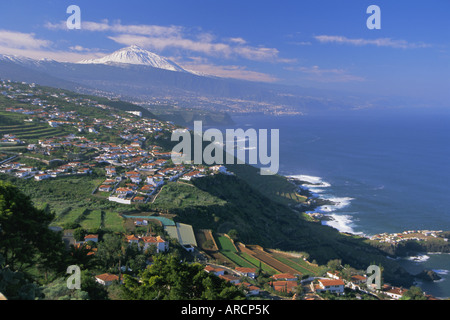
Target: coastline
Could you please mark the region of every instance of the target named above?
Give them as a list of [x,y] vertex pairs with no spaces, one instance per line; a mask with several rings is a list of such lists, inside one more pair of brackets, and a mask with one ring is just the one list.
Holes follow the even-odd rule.
[[[317,200],[297,207],[297,210],[311,214],[318,212],[323,217],[315,222],[329,226],[341,232],[359,236],[370,242],[370,237],[378,233],[387,232],[392,233],[415,228],[421,229],[448,228],[447,217],[438,214],[448,201],[442,201],[442,186],[438,183],[443,174],[434,174],[441,168],[439,163],[433,162],[433,169],[419,171],[428,178],[416,182],[416,175],[407,175],[423,157],[424,151],[416,154],[414,147],[408,144],[411,139],[425,137],[418,134],[413,122],[395,118],[386,125],[384,135],[376,140],[367,140],[377,127],[377,123],[370,120],[358,122],[352,120],[337,122],[332,117],[287,119],[280,121],[272,117],[246,118],[242,117],[235,120],[241,126],[263,128],[283,128],[285,133],[281,150],[285,159],[279,174],[294,183],[300,194],[309,196],[307,200],[313,199]],[[444,250],[430,248],[420,248],[413,253],[410,249],[410,254],[401,256],[385,253],[387,257],[400,260],[411,266],[434,269],[450,269],[450,255],[438,253]],[[450,274],[445,280],[434,284],[434,288],[428,290],[438,297],[450,297]],[[427,138],[439,141],[441,125],[427,118]],[[401,153],[388,151],[397,150],[389,138],[397,131],[400,122],[404,135],[398,138],[405,143]],[[389,174],[390,167],[383,165],[387,163],[397,164],[403,163],[404,156],[413,156],[393,174],[406,178],[400,183]],[[435,193],[422,198],[421,187],[435,189]],[[432,254],[431,259],[413,259],[423,253],[427,255]],[[374,170],[368,172],[362,164],[373,165]],[[362,139],[371,143],[365,144],[357,144]],[[417,183],[418,188],[410,188],[411,183]],[[409,199],[418,200],[417,205],[412,204]],[[360,136],[349,135],[353,132],[359,132]],[[436,147],[434,142],[427,150]],[[375,154],[375,149],[383,152]],[[316,202],[320,199],[328,203]],[[381,156],[385,161],[378,161]],[[349,130],[348,124],[353,125]]]
[[335,211],[349,206],[351,202],[355,198],[347,197],[324,196],[325,189],[330,187],[332,185],[319,177],[304,175],[286,175],[285,178],[297,187],[297,192],[302,195],[306,196],[308,200],[306,204],[302,204],[296,207],[303,211],[315,220],[319,220],[323,225],[327,225],[334,228],[343,233],[348,233],[360,236],[369,237],[361,232],[355,232],[351,225],[351,219],[346,215],[338,215],[334,214]]
[[[403,241],[412,240],[424,241],[442,238],[448,245],[448,249],[445,245],[445,251],[439,253],[450,253],[450,231],[434,230],[406,230],[396,233],[384,233],[372,235],[368,235],[361,232],[354,232],[352,228],[350,219],[335,219],[338,217],[347,217],[333,214],[336,210],[348,207],[354,198],[348,197],[323,197],[323,189],[331,186],[331,184],[322,180],[322,178],[304,175],[286,175],[287,180],[295,185],[299,194],[306,196],[308,199],[306,205],[302,204],[296,207],[306,211],[304,212],[325,224],[335,228],[341,232],[350,234],[360,236],[369,240],[377,240],[395,245]],[[427,254],[433,254],[437,253],[436,251],[410,250],[419,255],[425,252]],[[339,222],[340,229],[328,222]],[[346,221],[349,224],[341,224]]]
[[[308,197],[307,205],[300,205],[296,207],[303,211],[316,221],[334,228],[340,232],[355,235],[366,239],[375,244],[379,245],[381,250],[384,245],[394,248],[407,242],[413,242],[422,243],[427,241],[404,240],[393,243],[385,243],[379,240],[375,240],[373,236],[369,236],[362,233],[355,233],[351,227],[344,224],[352,222],[348,219],[335,220],[339,215],[333,214],[333,210],[323,210],[322,206],[328,206],[326,209],[333,205],[337,209],[342,204],[334,202],[329,199],[322,197],[323,193],[323,189],[329,187],[329,183],[323,181],[321,178],[302,175],[286,175],[287,180],[296,186],[298,193]],[[437,286],[442,283],[450,280],[450,267],[446,264],[442,265],[438,268],[433,267],[429,261],[431,256],[436,255],[445,258],[450,258],[450,242],[447,242],[447,252],[426,251],[422,250],[424,246],[418,246],[417,251],[411,250],[406,252],[407,254],[401,254],[395,250],[391,253],[385,251],[387,259],[398,261],[414,278],[414,285],[418,286],[425,292],[435,292],[440,299],[448,299],[450,296],[447,292],[439,294],[440,290]],[[442,231],[415,230],[414,232],[437,235],[434,233]],[[412,231],[403,231],[402,233],[396,234],[383,234],[387,237],[401,236]],[[345,203],[344,207],[350,204],[351,199]],[[438,257],[430,260],[440,260]],[[343,198],[346,200],[353,198]]]

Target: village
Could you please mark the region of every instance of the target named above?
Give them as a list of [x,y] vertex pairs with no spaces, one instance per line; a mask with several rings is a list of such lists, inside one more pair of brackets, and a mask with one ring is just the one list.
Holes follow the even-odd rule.
[[[400,300],[408,290],[404,288],[383,284],[381,288],[377,289],[375,284],[368,283],[368,277],[363,272],[355,270],[348,270],[345,266],[330,263],[323,275],[317,276],[306,276],[299,272],[278,272],[271,274],[262,271],[260,267],[250,267],[222,265],[209,257],[201,249],[191,245],[186,251],[198,257],[203,256],[204,260],[197,259],[193,263],[203,263],[205,272],[212,274],[242,289],[249,299],[258,298],[280,300],[325,300],[345,297],[360,300]],[[135,246],[146,253],[151,252],[146,261],[146,267],[151,267],[155,254],[166,254],[173,250],[172,244],[161,236],[153,234],[124,234],[124,240],[131,246]],[[97,251],[96,247],[100,237],[96,234],[86,234],[83,241],[74,241],[72,235],[65,230],[65,239],[71,239],[74,248],[87,248],[87,256],[94,256]],[[112,273],[108,272],[95,275],[95,281],[106,287],[113,285],[121,285],[123,281],[123,275],[127,273],[127,267],[122,267],[120,272]],[[144,219],[136,219],[134,223],[138,226],[148,226],[149,221]],[[424,298],[428,300],[438,300],[430,295],[424,294]]]
[[[438,238],[443,231],[442,230],[438,231],[426,230],[408,230],[400,233],[385,233],[379,234],[369,237],[369,239],[392,244],[398,244],[399,242],[412,240],[421,241],[426,241],[433,238]],[[448,238],[443,238],[444,242],[448,242]]]
[[[127,111],[128,116],[118,115],[110,108],[91,100],[66,97],[63,93],[50,95],[55,98],[62,98],[66,102],[91,108],[107,109],[111,111],[109,119],[83,116],[71,110],[63,111],[58,106],[49,104],[44,100],[33,97],[35,93],[33,85],[29,85],[30,91],[18,89],[10,85],[2,84],[9,91],[3,91],[2,94],[30,104],[34,108],[8,107],[4,111],[28,116],[26,122],[46,123],[51,128],[69,128],[76,133],[34,140],[30,143],[25,139],[21,139],[10,133],[3,134],[2,142],[12,145],[26,145],[26,153],[12,155],[0,161],[0,173],[10,174],[20,178],[42,181],[48,179],[73,175],[88,175],[97,167],[101,167],[105,172],[105,180],[93,193],[97,192],[112,201],[124,204],[145,203],[168,181],[180,180],[185,181],[221,172],[229,174],[224,166],[218,165],[208,167],[201,165],[174,165],[171,159],[172,153],[153,143],[148,143],[148,138],[159,139],[166,133],[171,133],[176,127],[170,122],[164,122],[152,119],[143,118],[141,111]],[[23,161],[29,159],[47,164],[47,169],[41,170]],[[99,141],[100,132],[118,139],[123,143]],[[82,134],[89,134],[89,138]]]

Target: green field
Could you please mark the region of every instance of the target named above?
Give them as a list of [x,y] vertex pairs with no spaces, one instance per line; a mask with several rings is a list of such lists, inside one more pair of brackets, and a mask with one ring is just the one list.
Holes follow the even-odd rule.
[[118,212],[110,210],[89,209],[83,206],[76,208],[68,208],[59,215],[58,215],[52,225],[63,226],[66,224],[75,223],[79,223],[82,228],[88,230],[96,230],[100,228],[102,229],[119,232],[124,231],[123,222],[123,218],[120,217]]
[[259,268],[260,264],[261,265],[261,269],[267,273],[272,275],[278,273],[277,271],[268,265],[263,262],[261,262],[257,259],[246,253],[242,252],[239,254],[248,261],[252,263],[254,266]]
[[216,242],[219,248],[220,253],[227,257],[230,260],[237,265],[241,267],[255,268],[259,268],[261,265],[261,269],[269,274],[274,274],[278,272],[272,268],[264,263],[263,263],[251,256],[247,254],[242,252],[238,252],[233,245],[230,239],[225,236],[216,236]]
[[88,176],[71,176],[62,178],[48,179],[44,183],[30,179],[27,180],[15,178],[8,175],[0,175],[1,179],[7,180],[20,187],[26,194],[30,196],[36,207],[42,208],[48,205],[51,211],[55,212],[56,217],[52,225],[63,226],[69,223],[78,223],[86,229],[95,229],[101,226],[106,229],[115,231],[119,231],[123,230],[123,220],[118,214],[131,209],[126,206],[110,202],[92,195],[91,193],[95,188],[104,178],[96,178]]
[[216,242],[218,246],[220,251],[221,251],[234,252],[232,253],[238,252],[229,238],[223,235],[220,236],[217,236]]
[[154,203],[155,206],[162,209],[181,208],[197,206],[208,206],[225,204],[225,201],[206,192],[190,184],[173,182],[170,182],[163,186]]
[[218,246],[220,253],[221,253],[237,265],[243,267],[256,267],[248,261],[239,256],[236,249],[229,238],[225,237],[227,236],[219,235],[221,236],[216,236],[216,242]]
[[303,274],[307,274],[317,276],[320,272],[320,268],[309,265],[302,259],[301,258],[295,259],[296,260],[283,257],[279,255],[274,255],[273,257],[287,265],[297,270],[301,273]]

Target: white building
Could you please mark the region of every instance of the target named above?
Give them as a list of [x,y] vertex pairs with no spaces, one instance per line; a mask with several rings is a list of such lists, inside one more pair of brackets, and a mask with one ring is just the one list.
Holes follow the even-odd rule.
[[329,279],[319,279],[318,281],[318,285],[314,287],[315,291],[318,292],[327,292],[336,293],[340,294],[344,292],[345,283],[341,280]]

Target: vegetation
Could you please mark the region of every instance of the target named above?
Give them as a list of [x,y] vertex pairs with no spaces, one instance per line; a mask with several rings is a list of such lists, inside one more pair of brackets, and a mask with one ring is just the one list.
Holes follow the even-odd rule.
[[277,175],[261,176],[258,169],[249,165],[226,164],[228,170],[234,173],[243,180],[265,196],[276,202],[286,205],[293,205],[305,202],[306,197],[299,195],[296,191],[297,187],[291,183],[284,177]]
[[126,275],[124,277],[124,284],[122,288],[122,298],[129,300],[240,300],[245,298],[244,293],[236,286],[223,280],[216,276],[203,271],[204,266],[197,263],[191,264],[179,262],[177,258],[173,256],[155,257],[154,264],[140,273],[139,280]]
[[39,210],[34,207],[29,197],[27,196],[16,187],[3,181],[0,181],[0,253],[3,258],[3,265],[15,271],[22,271],[36,264],[46,270],[53,269],[60,269],[62,266],[62,258],[64,251],[64,247],[59,234],[52,231],[48,228],[55,215],[47,210]]
[[0,180],[0,288],[2,292],[12,299],[33,299],[40,296],[38,287],[30,278],[30,272],[38,272],[48,277],[49,273],[61,273],[67,257],[61,235],[47,228],[55,215],[47,210],[36,209],[29,198],[16,187],[9,183]]
[[130,207],[116,203],[113,203],[106,200],[92,195],[92,192],[104,178],[99,179],[94,176],[70,176],[62,178],[50,179],[43,182],[32,179],[25,180],[13,177],[9,175],[0,174],[2,180],[10,182],[17,186],[19,189],[29,196],[36,207],[42,208],[47,206],[56,214],[50,225],[64,227],[73,224],[79,224],[86,229],[97,229],[101,227],[103,230],[118,231],[123,231],[123,220],[118,214],[131,210]]
[[192,184],[201,191],[193,189],[192,193],[208,193],[214,201],[209,201],[209,205],[205,202],[200,202],[187,207],[178,207],[171,204],[170,196],[177,198],[177,194],[167,194],[166,208],[176,215],[176,220],[192,225],[200,229],[210,229],[215,233],[226,233],[233,229],[237,230],[241,242],[248,244],[257,244],[269,248],[279,248],[286,251],[295,251],[299,250],[308,252],[311,260],[315,260],[320,264],[324,264],[333,259],[342,259],[342,262],[358,269],[365,270],[371,264],[382,264],[385,268],[386,281],[400,285],[409,286],[412,282],[412,276],[405,271],[394,261],[385,258],[385,254],[367,243],[365,238],[347,236],[340,233],[335,229],[302,219],[296,212],[282,204],[271,200],[238,176],[217,175],[194,180]]
[[399,299],[402,300],[427,300],[427,299],[422,290],[422,289],[416,286],[412,286],[401,296],[403,297]]
[[430,238],[425,241],[412,240],[402,241],[394,245],[390,243],[385,243],[378,241],[370,240],[366,241],[371,244],[371,245],[392,256],[398,256],[403,257],[415,254],[419,252],[435,252],[450,253],[450,244],[441,237],[438,237],[433,239]]

